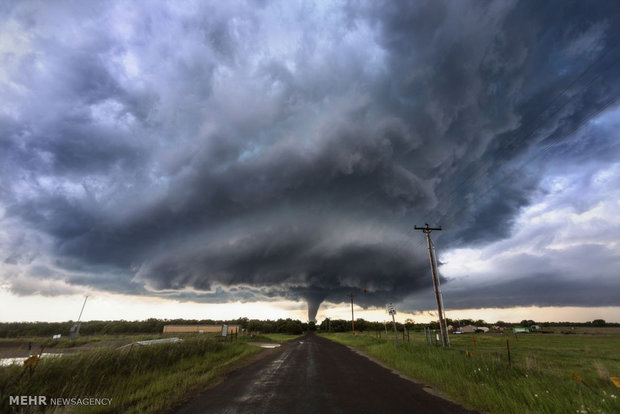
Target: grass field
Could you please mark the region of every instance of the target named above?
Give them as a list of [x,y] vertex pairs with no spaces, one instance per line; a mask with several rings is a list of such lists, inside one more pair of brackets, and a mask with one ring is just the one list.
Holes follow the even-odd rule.
[[[160,334],[137,334],[133,335],[101,335],[81,336],[74,340],[70,340],[68,336],[57,339],[53,339],[49,337],[40,337],[0,338],[0,357],[21,356],[39,352],[41,346],[44,346],[44,352],[58,352],[62,353],[101,347],[111,347],[124,345],[135,341],[157,339],[168,337]],[[32,349],[27,349],[30,342]]]
[[[431,386],[458,402],[475,409],[496,413],[620,413],[620,390],[610,381],[609,376],[620,376],[620,334],[579,335],[529,334],[519,336],[487,334],[451,335],[451,349],[446,349],[426,344],[424,333],[412,334],[409,343],[402,344],[396,348],[393,337],[382,333],[382,339],[375,333],[353,335],[349,334],[329,334],[324,336],[336,341],[356,348],[415,380]],[[512,365],[508,364],[506,339],[510,342]]]
[[[74,340],[70,340],[67,336],[59,339],[52,339],[49,337],[31,337],[9,338],[0,338],[0,358],[21,356],[22,357],[34,353],[38,353],[42,344],[44,347],[44,352],[57,353],[63,353],[80,351],[103,347],[117,347],[137,341],[158,339],[174,337],[189,338],[204,338],[208,337],[215,340],[222,340],[221,336],[213,334],[195,334],[144,334],[122,335],[97,335],[81,336]],[[244,335],[229,337],[226,341],[241,342],[284,342],[298,337],[302,335],[296,335],[273,333],[275,334],[264,334],[248,336]],[[31,350],[27,349],[30,342]]]
[[0,413],[10,412],[9,395],[43,395],[49,398],[93,397],[98,398],[112,398],[112,405],[87,408],[78,406],[80,412],[104,412],[145,413],[166,411],[190,397],[194,392],[203,388],[218,377],[262,351],[259,347],[248,345],[254,342],[282,342],[296,338],[301,335],[268,334],[251,337],[239,336],[234,343],[224,342],[219,336],[199,334],[180,335],[184,340],[179,343],[128,347],[122,350],[118,347],[135,341],[171,337],[155,334],[137,335],[117,335],[85,336],[73,341],[63,338],[56,340],[39,337],[0,340],[0,346],[8,356],[28,356],[27,344],[32,343],[32,353],[38,352],[41,344],[45,344],[45,352],[63,352],[62,358],[42,358],[31,377],[21,363],[0,368]]
[[179,343],[144,346],[135,346],[121,350],[109,347],[102,347],[57,358],[41,359],[32,377],[20,364],[0,368],[0,412],[7,413],[16,407],[9,406],[9,395],[43,395],[49,398],[91,397],[112,399],[112,405],[87,408],[78,406],[80,412],[109,412],[142,413],[159,412],[170,409],[207,384],[236,365],[260,352],[260,348],[241,343],[222,343],[207,337],[202,338],[190,337]]

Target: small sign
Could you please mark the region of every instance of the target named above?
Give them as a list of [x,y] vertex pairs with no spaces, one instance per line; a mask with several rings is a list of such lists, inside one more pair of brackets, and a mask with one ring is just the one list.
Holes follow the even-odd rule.
[[221,336],[226,337],[228,333],[228,325],[222,325],[222,332]]
[[54,334],[53,337],[53,339],[59,339],[61,338],[61,334]]
[[392,303],[388,303],[390,304],[387,304],[387,310],[390,315],[395,315],[396,313],[396,311]]

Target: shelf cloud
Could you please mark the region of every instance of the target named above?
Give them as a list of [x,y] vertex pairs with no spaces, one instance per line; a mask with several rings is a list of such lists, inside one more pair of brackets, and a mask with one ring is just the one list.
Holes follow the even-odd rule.
[[[399,301],[428,289],[430,281],[423,235],[413,231],[414,224],[443,225],[436,244],[441,251],[487,246],[513,238],[522,211],[544,199],[550,178],[572,175],[575,195],[600,171],[613,171],[620,152],[613,127],[619,120],[615,99],[620,92],[619,3],[610,0],[593,3],[471,2],[311,2],[267,1],[137,4],[118,1],[101,3],[66,2],[61,4],[12,2],[0,9],[0,280],[16,294],[64,294],[80,287],[123,293],[212,302],[289,299],[307,301],[311,321],[323,301],[342,302],[352,293],[363,307]],[[605,271],[605,281],[592,287],[592,296],[577,298],[584,282],[567,281],[556,264],[564,260],[593,254],[585,242],[550,257],[549,274],[543,278],[524,255],[519,262],[522,271],[504,276],[504,287],[467,287],[447,274],[442,283],[461,289],[452,306],[499,306],[505,304],[598,305],[597,288],[608,301],[612,270]],[[533,281],[563,285],[552,298],[531,293]],[[605,266],[618,269],[617,236],[607,241]],[[555,198],[554,211],[575,207],[581,200]],[[613,180],[607,180],[598,201],[612,198]],[[507,302],[496,300],[506,288],[515,297]]]

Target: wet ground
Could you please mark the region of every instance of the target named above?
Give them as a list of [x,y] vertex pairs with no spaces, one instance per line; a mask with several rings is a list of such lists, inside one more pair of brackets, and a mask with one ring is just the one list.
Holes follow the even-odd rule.
[[174,412],[178,414],[201,413],[392,413],[397,412],[447,414],[473,413],[451,402],[427,392],[422,384],[417,384],[402,377],[341,345],[315,335],[307,335],[266,352],[270,353],[251,364],[232,372],[218,384],[208,389]]

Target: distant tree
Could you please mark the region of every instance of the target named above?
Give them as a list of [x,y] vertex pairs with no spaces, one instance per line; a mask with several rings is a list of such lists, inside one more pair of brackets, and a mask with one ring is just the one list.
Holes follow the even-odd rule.
[[591,322],[592,326],[598,327],[602,327],[606,326],[606,324],[605,320],[601,319],[596,319]]
[[242,317],[244,318],[239,318],[235,320],[231,321],[234,325],[235,324],[239,325],[242,329],[247,329],[247,327],[249,320],[247,317]]
[[430,329],[437,330],[439,329],[439,322],[437,321],[433,321],[429,323],[428,326]]
[[349,320],[344,320],[341,319],[337,320],[332,320],[331,324],[332,330],[332,332],[346,332],[351,331],[351,321]]
[[265,327],[265,323],[262,321],[258,321],[260,320],[252,319],[254,320],[249,320],[247,323],[247,327],[246,329],[250,332],[264,332]]
[[370,323],[367,321],[361,318],[359,318],[355,320],[355,330],[358,331],[364,331],[369,330],[370,326]]
[[320,324],[318,328],[322,331],[325,332],[327,332],[329,329],[329,318],[325,318]]

